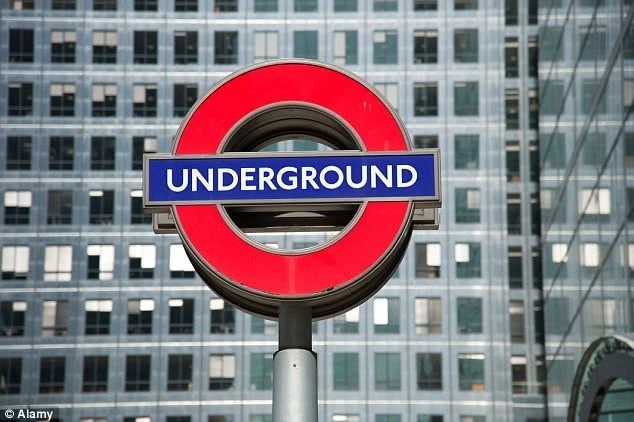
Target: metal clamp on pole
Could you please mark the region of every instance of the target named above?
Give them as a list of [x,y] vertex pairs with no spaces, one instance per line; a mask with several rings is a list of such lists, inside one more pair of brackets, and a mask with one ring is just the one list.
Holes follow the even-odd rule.
[[279,349],[275,354],[273,360],[273,422],[317,422],[318,417],[317,402],[317,356],[312,350],[312,315],[309,307],[302,307],[281,305],[279,311]]

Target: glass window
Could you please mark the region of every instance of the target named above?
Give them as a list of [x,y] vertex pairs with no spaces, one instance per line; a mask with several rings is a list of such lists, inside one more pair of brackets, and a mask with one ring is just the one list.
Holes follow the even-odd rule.
[[40,364],[39,389],[39,394],[62,393],[64,392],[65,377],[65,357],[40,357]]
[[592,166],[598,167],[602,166],[605,159],[607,151],[606,146],[606,137],[605,133],[588,133],[582,147],[581,156],[582,160],[582,164]]
[[92,117],[116,117],[117,84],[92,84]]
[[396,30],[381,30],[373,32],[373,64],[398,64],[398,34]]
[[377,414],[375,417],[375,422],[401,422],[401,415],[397,414]]
[[414,135],[414,148],[419,148],[423,149],[428,148],[438,148],[438,135]]
[[454,9],[457,10],[476,10],[478,7],[478,0],[454,0]]
[[543,159],[543,167],[546,169],[562,169],[566,167],[567,158],[566,153],[566,144],[565,135],[562,133],[556,133],[549,135],[542,134],[541,138],[545,140],[550,139],[549,143],[546,144],[546,148],[540,150],[546,155]]
[[108,392],[108,356],[84,356],[83,365],[82,392],[87,393]]
[[460,419],[459,422],[486,422],[486,418],[485,416],[473,415],[460,415]]
[[72,274],[72,245],[66,245],[61,246],[57,245],[48,245],[45,247],[44,268],[44,281],[70,281]]
[[93,0],[93,10],[98,11],[116,11],[117,9],[117,0]]
[[29,246],[13,246],[7,245],[2,247],[2,280],[25,280],[28,274],[29,258]]
[[545,85],[545,89],[542,98],[540,112],[544,115],[554,115],[558,114],[563,102],[564,90],[564,83],[560,80],[549,80]]
[[254,12],[277,12],[278,10],[278,0],[254,0]]
[[377,90],[381,93],[392,107],[396,110],[398,110],[398,83],[375,83],[374,85]]
[[485,385],[484,368],[485,358],[483,354],[458,354],[459,387],[460,391],[486,391]]
[[537,25],[538,23],[538,0],[528,0],[528,24],[531,25]]
[[401,369],[401,360],[400,353],[374,353],[375,362],[375,366],[374,370],[375,374],[375,389],[378,391],[396,391],[401,389],[401,379],[400,375]]
[[443,422],[443,415],[418,415],[416,421],[417,422]]
[[130,192],[130,224],[152,224],[152,215],[144,212],[143,203],[142,190],[134,190]]
[[222,299],[215,298],[210,300],[209,304],[210,312],[210,322],[211,320],[210,331],[211,334],[235,334],[235,310],[233,306]]
[[456,116],[475,116],[479,115],[479,87],[478,82],[454,82],[454,112]]
[[[605,91],[599,92],[599,81],[594,79],[584,79],[582,82],[582,111],[584,114],[588,114],[592,111],[595,113],[607,113],[607,105]],[[597,107],[593,110],[596,95],[600,95]]]
[[505,78],[517,78],[519,75],[519,55],[518,46],[519,46],[517,37],[505,37]]
[[465,169],[472,170],[479,169],[479,135],[460,135],[455,135],[454,141],[455,159],[455,169]]
[[318,59],[318,31],[294,31],[293,34],[294,56],[295,58]]
[[7,112],[8,116],[31,116],[33,113],[33,83],[8,83],[8,94],[7,98],[8,104]]
[[75,10],[76,8],[76,1],[74,0],[52,0],[51,5],[52,10]]
[[116,31],[96,30],[98,31],[93,31],[92,38],[92,43],[93,63],[98,64],[115,64],[117,61],[117,53],[118,35]]
[[134,10],[137,11],[157,11],[158,9],[158,0],[134,0]]
[[579,212],[588,215],[599,216],[597,215],[609,216],[611,212],[611,199],[610,190],[606,188],[588,189],[582,189],[579,193]]
[[172,278],[194,278],[195,272],[190,260],[187,255],[184,248],[181,244],[172,244],[170,247],[170,256],[169,260],[170,276]]
[[416,353],[417,389],[419,390],[442,390],[442,355],[439,353]]
[[358,64],[358,32],[355,30],[348,30],[346,31],[335,31],[333,34],[333,63],[339,65],[354,65]]
[[358,0],[334,0],[334,12],[356,12],[358,8],[357,1]]
[[111,315],[113,308],[113,304],[112,300],[85,300],[85,335],[106,335],[110,334],[110,327]]
[[272,389],[272,379],[273,355],[269,353],[250,353],[250,382],[251,390],[257,390],[259,391]]
[[415,272],[417,278],[436,278],[440,277],[441,252],[440,243],[416,243],[415,249],[416,257],[416,265]]
[[196,102],[198,96],[197,93],[198,84],[173,84],[173,117],[184,117],[187,113],[192,105]]
[[194,330],[194,299],[171,299],[168,301],[169,313],[169,334],[193,334]]
[[194,12],[198,11],[198,0],[174,0],[174,11],[179,12]]
[[424,64],[437,63],[438,59],[438,30],[419,30],[414,32],[414,64]]
[[527,63],[528,61],[528,76],[532,78],[537,78],[538,74],[538,44],[536,36],[529,36],[527,42],[528,58]]
[[399,333],[400,329],[400,321],[399,298],[375,298],[373,301],[373,314],[374,330],[375,334]]
[[156,265],[156,245],[129,245],[129,277],[133,279],[148,278],[152,278],[154,275],[154,269]]
[[248,422],[273,422],[272,415],[268,414],[252,414],[248,416],[250,417]]
[[143,335],[152,334],[152,321],[155,304],[153,299],[132,299],[128,301],[127,328],[127,334],[132,335]]
[[73,170],[74,152],[74,137],[51,137],[49,147],[49,170]]
[[73,194],[72,190],[53,190],[48,191],[47,200],[48,207],[47,210],[47,224],[52,225],[62,225],[72,224]]
[[350,390],[359,391],[359,354],[351,352],[333,353],[333,362],[334,390]]
[[209,371],[208,390],[227,390],[232,388],[233,386],[236,373],[236,368],[235,355],[231,354],[211,354],[209,357],[209,364],[208,362]]
[[506,141],[506,166],[507,182],[518,182],[521,180],[520,165],[520,145],[519,141],[515,140]]
[[29,136],[7,136],[6,155],[6,170],[31,170],[32,145],[32,138]]
[[512,356],[511,359],[512,388],[513,394],[528,394],[527,366],[527,360],[526,356]]
[[106,191],[101,190],[97,191],[89,191],[89,224],[104,225],[110,225],[114,223],[114,190],[108,190]]
[[456,302],[457,306],[457,318],[458,332],[461,334],[480,334],[483,332],[482,303],[482,299],[477,297],[458,297]]
[[51,63],[75,63],[76,43],[76,32],[73,30],[53,30],[51,33]]
[[9,29],[9,56],[8,58],[10,63],[32,63],[34,60],[34,29],[25,29],[17,28],[15,29]]
[[33,10],[34,6],[35,0],[10,0],[9,5],[10,10]]
[[539,61],[558,61],[563,59],[563,49],[560,45],[563,37],[563,27],[559,26],[546,26],[541,29],[539,40]]
[[623,58],[627,60],[628,59],[634,59],[634,30],[631,26],[626,33],[623,39],[623,47],[622,45],[623,53]]
[[294,12],[314,12],[318,10],[318,4],[317,0],[294,0],[293,5],[294,3]]
[[254,63],[258,63],[263,61],[275,59],[279,58],[279,33],[276,31],[256,31],[254,34]]
[[136,136],[132,138],[132,170],[142,170],[143,160],[143,153],[153,153],[157,151],[157,137],[150,137]]
[[151,369],[151,355],[128,355],[126,358],[125,381],[125,391],[129,392],[134,391],[150,391]]
[[214,11],[217,12],[237,12],[238,10],[238,0],[215,0],[214,3]]
[[630,169],[634,168],[634,132],[625,132],[623,136],[624,160],[624,165],[629,172],[631,172]]
[[0,396],[9,394],[13,395],[21,393],[22,367],[22,357],[12,358],[2,357],[0,360]]
[[253,316],[251,316],[251,334],[259,334],[274,335],[278,333],[278,326],[276,321],[266,319]]
[[104,137],[100,136],[91,138],[91,153],[90,166],[91,170],[115,170],[115,137]]
[[480,222],[480,189],[460,188],[456,188],[455,193],[455,215],[456,223],[476,223]]
[[157,86],[154,84],[133,84],[133,117],[156,117],[157,113]]
[[359,331],[359,323],[360,315],[359,308],[357,307],[343,314],[338,315],[333,318],[333,328],[335,334],[357,334]]
[[331,421],[334,422],[361,422],[361,419],[359,415],[353,414],[334,414]]
[[442,331],[442,314],[441,299],[437,297],[433,297],[429,298],[415,298],[415,334],[440,334]]
[[509,287],[512,289],[519,289],[523,287],[523,278],[522,255],[522,248],[519,246],[510,246],[508,249],[508,261],[509,283]]
[[373,9],[375,12],[388,11],[397,11],[398,9],[398,0],[373,0]]
[[456,276],[458,278],[476,278],[481,277],[481,247],[480,243],[470,243],[455,243]]
[[505,0],[505,25],[509,26],[513,26],[518,24],[519,19],[518,18],[518,0]]
[[27,310],[27,302],[23,301],[0,301],[0,337],[5,337],[24,336],[25,315]]
[[529,129],[537,130],[539,123],[539,101],[537,91],[537,89],[530,88],[532,89],[528,89],[528,97],[529,119]]
[[87,250],[88,263],[87,266],[87,279],[106,280],[112,280],[114,267],[114,245],[88,245]]
[[45,338],[47,337],[66,336],[68,335],[69,312],[69,304],[67,300],[45,300],[42,303],[41,336]]
[[238,31],[216,31],[214,34],[214,64],[238,64]]
[[454,61],[457,63],[474,63],[478,62],[478,29],[456,29],[454,32]]
[[192,374],[193,358],[191,354],[168,355],[167,386],[167,391],[192,391],[193,389]]
[[138,64],[158,64],[158,31],[134,31],[133,36],[133,63]]
[[507,193],[507,230],[509,234],[519,235],[522,231],[521,214],[521,193]]
[[519,89],[505,89],[505,115],[506,129],[509,130],[519,129]]
[[5,191],[4,196],[4,225],[25,225],[29,224],[30,218],[30,210],[32,203],[32,193],[29,191]]
[[511,341],[514,343],[525,343],[524,312],[524,304],[522,300],[511,300],[509,306],[510,321]]
[[579,30],[579,47],[581,51],[580,59],[584,61],[597,60],[605,60],[608,51],[607,40],[607,28],[604,26],[595,26],[589,27],[584,27]]
[[438,85],[434,82],[430,82],[428,83],[415,83],[414,88],[414,116],[438,116]]

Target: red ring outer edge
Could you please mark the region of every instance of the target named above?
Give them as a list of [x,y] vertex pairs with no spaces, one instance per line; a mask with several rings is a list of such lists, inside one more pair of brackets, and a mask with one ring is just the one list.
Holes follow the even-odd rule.
[[[349,284],[374,268],[390,250],[405,225],[410,205],[409,201],[385,202],[368,202],[360,218],[347,233],[322,249],[301,254],[286,255],[267,251],[254,246],[232,230],[221,214],[217,205],[177,205],[173,207],[179,232],[188,238],[189,245],[213,273],[220,275],[223,279],[265,296],[295,299],[317,295]],[[331,67],[309,62],[276,62],[248,69],[213,88],[184,123],[174,151],[174,155],[217,154],[225,135],[246,115],[260,108],[287,101],[298,101],[315,104],[332,111],[341,117],[357,132],[367,151],[405,151],[409,149],[408,142],[397,119],[379,97],[358,80]]]

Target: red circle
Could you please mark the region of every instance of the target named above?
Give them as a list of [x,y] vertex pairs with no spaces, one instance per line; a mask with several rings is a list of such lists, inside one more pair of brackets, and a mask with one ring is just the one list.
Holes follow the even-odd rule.
[[[389,253],[405,226],[410,204],[409,200],[394,202],[369,202],[356,222],[345,234],[321,249],[298,254],[280,254],[258,248],[236,233],[223,218],[218,205],[177,205],[173,207],[177,224],[192,248],[211,270],[223,278],[263,294],[295,298],[314,295],[348,284],[369,271]],[[367,151],[408,151],[408,142],[394,114],[374,92],[358,80],[333,68],[315,63],[276,62],[247,70],[229,79],[216,88],[201,102],[183,126],[174,151],[174,155],[207,154],[218,154],[225,135],[243,118],[254,111],[280,102],[295,101],[315,104],[333,112],[347,122],[358,134]]]

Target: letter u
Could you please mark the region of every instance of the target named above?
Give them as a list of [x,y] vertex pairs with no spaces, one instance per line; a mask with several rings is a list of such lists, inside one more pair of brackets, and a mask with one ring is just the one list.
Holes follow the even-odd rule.
[[178,187],[174,185],[173,180],[173,169],[167,169],[167,184],[169,189],[174,192],[182,192],[187,188],[188,184],[188,173],[187,169],[182,169],[182,184]]

